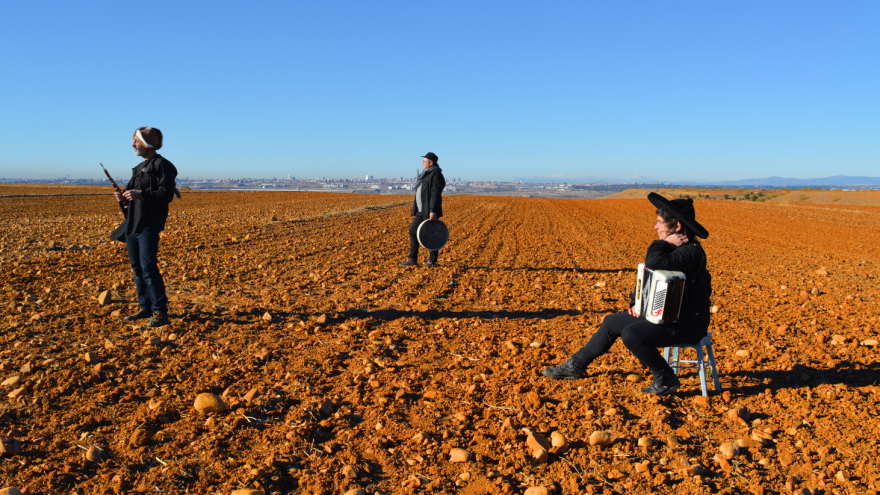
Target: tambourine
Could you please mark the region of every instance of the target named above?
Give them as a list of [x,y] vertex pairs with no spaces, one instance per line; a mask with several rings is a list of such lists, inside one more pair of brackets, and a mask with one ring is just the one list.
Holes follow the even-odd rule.
[[417,232],[417,240],[421,246],[430,251],[438,251],[446,245],[449,239],[449,233],[448,228],[445,223],[439,220],[425,220],[419,226]]

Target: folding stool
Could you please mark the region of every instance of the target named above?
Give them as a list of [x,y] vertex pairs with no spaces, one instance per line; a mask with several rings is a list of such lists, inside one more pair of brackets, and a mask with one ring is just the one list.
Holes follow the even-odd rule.
[[[679,369],[698,369],[701,383],[702,396],[708,396],[708,391],[706,377],[706,367],[707,361],[713,379],[715,391],[721,392],[721,387],[718,373],[711,342],[711,333],[709,333],[697,344],[680,344],[676,346],[668,347],[664,347],[664,358],[678,375]],[[694,348],[697,354],[697,360],[680,360],[680,348]],[[692,364],[696,366],[690,366],[684,365],[681,363]],[[705,360],[703,350],[704,346],[706,350]],[[672,351],[672,358],[670,361],[670,348]]]

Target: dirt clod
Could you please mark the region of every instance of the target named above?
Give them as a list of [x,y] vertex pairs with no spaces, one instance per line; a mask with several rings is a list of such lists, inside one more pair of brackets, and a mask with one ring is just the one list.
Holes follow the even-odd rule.
[[88,461],[96,463],[101,464],[108,460],[109,456],[106,451],[97,446],[92,446],[88,448],[85,457]]
[[719,449],[724,456],[728,460],[740,455],[740,447],[736,443],[732,442],[726,442],[720,445]]
[[0,437],[0,457],[8,457],[17,456],[22,454],[22,445],[20,441],[14,438]]
[[341,477],[351,480],[357,478],[357,471],[355,467],[351,465],[344,465],[340,471]]
[[152,433],[145,429],[139,428],[132,433],[129,442],[134,447],[142,447],[146,445],[150,442],[153,437]]
[[735,407],[727,411],[727,418],[732,421],[741,423],[746,424],[751,417],[751,413],[747,408],[743,407]]

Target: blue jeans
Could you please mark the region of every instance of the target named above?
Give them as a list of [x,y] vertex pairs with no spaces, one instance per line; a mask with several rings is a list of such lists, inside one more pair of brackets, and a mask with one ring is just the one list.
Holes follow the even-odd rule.
[[158,268],[158,252],[160,236],[160,231],[149,226],[139,233],[126,235],[126,240],[130,262],[135,275],[135,283],[138,295],[139,308],[153,311],[167,313],[167,298],[164,282]]

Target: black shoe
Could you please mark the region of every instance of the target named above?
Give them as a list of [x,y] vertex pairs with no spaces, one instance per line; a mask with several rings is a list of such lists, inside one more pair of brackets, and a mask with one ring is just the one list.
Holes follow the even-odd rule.
[[155,328],[164,326],[170,324],[166,313],[157,311],[152,314],[152,316],[146,326],[151,328]]
[[570,359],[554,368],[543,369],[542,374],[547,377],[554,379],[561,379],[574,380],[584,378],[584,371],[572,364]]
[[427,263],[426,261],[425,267],[429,268],[433,268],[438,266],[437,262],[435,261],[428,261]]
[[125,321],[133,321],[147,318],[151,317],[152,313],[149,309],[140,309],[137,313],[123,317]]
[[655,381],[649,386],[641,390],[642,393],[651,394],[662,396],[670,394],[681,386],[680,380],[673,374],[672,378],[659,382]]
[[400,267],[405,267],[416,266],[418,265],[417,261],[411,258],[407,258],[406,260],[398,265]]

